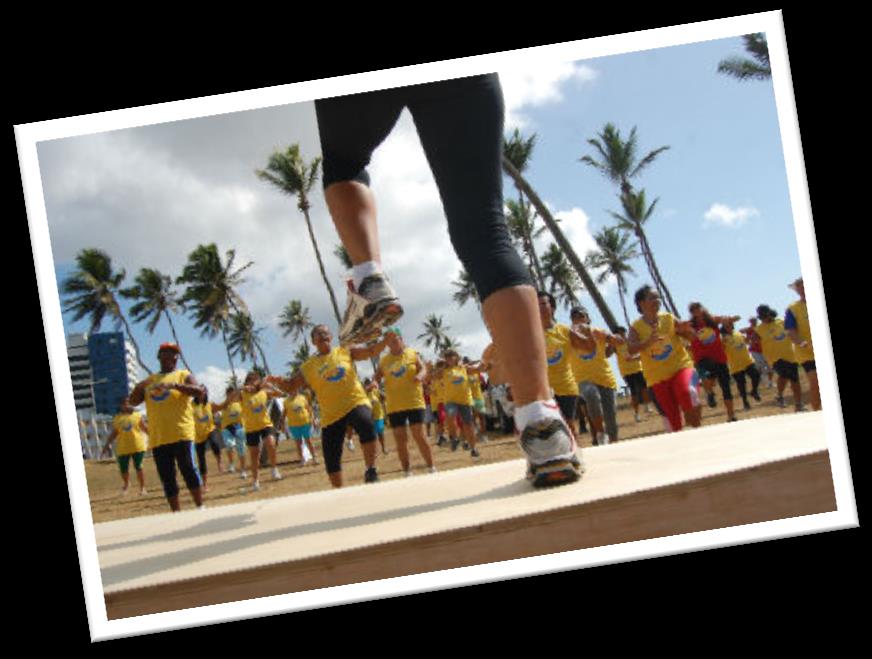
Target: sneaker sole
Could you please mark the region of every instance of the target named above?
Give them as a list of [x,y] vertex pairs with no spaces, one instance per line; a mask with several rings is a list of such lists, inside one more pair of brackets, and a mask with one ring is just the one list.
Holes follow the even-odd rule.
[[403,316],[404,310],[395,297],[394,298],[373,303],[364,312],[364,317],[361,325],[345,336],[339,338],[342,345],[364,342],[376,337],[385,325],[392,324]]
[[553,463],[539,466],[535,468],[535,473],[532,480],[533,487],[538,488],[552,487],[572,483],[578,481],[581,477],[581,471],[577,469],[570,461],[561,461]]

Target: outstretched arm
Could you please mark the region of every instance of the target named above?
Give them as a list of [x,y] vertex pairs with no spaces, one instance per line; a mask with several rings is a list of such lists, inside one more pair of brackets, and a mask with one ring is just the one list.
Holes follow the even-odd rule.
[[378,356],[384,350],[387,345],[384,335],[378,342],[370,346],[365,347],[353,346],[349,348],[349,353],[354,361],[363,361]]

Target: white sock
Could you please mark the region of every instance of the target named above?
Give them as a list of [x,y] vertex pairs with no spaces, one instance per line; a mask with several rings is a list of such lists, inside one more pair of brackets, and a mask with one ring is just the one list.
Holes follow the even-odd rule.
[[520,432],[529,425],[547,419],[555,419],[562,420],[562,418],[559,407],[553,399],[545,401],[538,401],[522,406],[515,406],[514,417],[516,426]]
[[355,290],[359,289],[361,283],[367,276],[382,273],[382,269],[381,264],[375,261],[367,261],[352,267],[351,274]]

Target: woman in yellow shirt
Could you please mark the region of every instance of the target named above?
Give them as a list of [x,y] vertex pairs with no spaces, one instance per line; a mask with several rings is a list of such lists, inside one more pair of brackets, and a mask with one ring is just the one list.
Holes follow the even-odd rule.
[[752,386],[751,395],[757,402],[761,400],[758,390],[761,376],[755,365],[755,361],[749,350],[745,336],[734,328],[733,320],[726,320],[721,329],[721,338],[726,354],[730,373],[737,384],[737,388],[742,399],[745,411],[752,409],[747,397],[746,377],[750,378]]
[[630,353],[627,344],[627,329],[619,326],[616,330],[616,334],[621,340],[616,349],[617,359],[620,373],[630,391],[631,399],[634,411],[634,416],[637,423],[641,421],[639,410],[640,403],[644,402],[646,406],[646,412],[650,413],[650,403],[649,390],[642,371],[641,359],[639,355]]
[[435,472],[431,449],[424,436],[423,425],[426,407],[423,386],[428,371],[416,350],[406,347],[399,328],[392,327],[385,330],[385,339],[387,343],[388,351],[380,360],[374,376],[376,382],[384,382],[388,418],[396,443],[401,466],[406,476],[412,476],[408,446],[407,426],[431,474]]
[[129,404],[129,400],[126,398],[121,402],[120,411],[113,419],[113,429],[107,439],[101,453],[107,453],[112,443],[118,438],[118,445],[116,451],[116,457],[123,481],[122,496],[128,493],[129,486],[129,462],[132,457],[140,488],[140,495],[146,495],[145,480],[142,465],[147,447],[147,435],[148,431],[145,421],[139,413]]
[[777,312],[767,305],[763,304],[757,307],[757,316],[760,322],[753,330],[760,337],[764,357],[777,375],[777,404],[782,408],[786,407],[783,393],[789,381],[794,398],[795,411],[799,412],[803,409],[797,359],[795,355],[794,346],[788,335],[782,320],[777,318]]
[[457,435],[462,434],[465,442],[465,448],[469,447],[471,458],[479,458],[480,454],[477,448],[476,438],[473,426],[473,402],[470,384],[470,377],[477,377],[478,368],[471,367],[464,367],[460,362],[460,356],[455,350],[451,349],[444,352],[445,367],[441,374],[441,378],[444,395],[444,403],[449,435],[451,439],[451,450],[455,451],[460,443]]
[[821,410],[820,394],[816,369],[814,351],[806,302],[803,279],[799,278],[789,285],[801,298],[789,306],[785,314],[784,325],[786,330],[794,345],[796,359],[803,366],[809,385],[809,396],[812,409]]
[[333,487],[343,487],[341,462],[346,428],[351,425],[357,433],[362,446],[366,468],[364,480],[367,484],[379,481],[376,466],[376,434],[372,416],[371,403],[353,367],[353,362],[369,359],[380,354],[386,345],[384,339],[368,347],[348,346],[332,346],[332,333],[326,325],[316,325],[311,331],[311,338],[317,353],[302,364],[299,370],[289,378],[269,375],[265,380],[276,385],[292,395],[306,385],[313,391],[320,407],[322,447],[328,477]]
[[[315,416],[308,396],[301,392],[293,396],[287,397],[284,402],[284,413],[289,435],[294,441],[297,449],[301,465],[306,465],[310,461],[318,465],[317,457],[311,440],[312,432],[312,426]],[[310,456],[308,460],[304,454],[304,446],[308,449]]]
[[384,455],[389,454],[385,444],[384,434],[385,422],[385,413],[380,390],[378,384],[369,378],[365,378],[364,387],[371,404],[373,420],[376,433]]
[[[194,401],[193,408],[195,427],[195,448],[197,456],[199,470],[202,480],[203,491],[208,493],[208,466],[206,458],[206,451],[211,442],[215,426],[211,404],[209,403],[207,391],[202,401]],[[221,470],[220,449],[215,452],[213,444],[213,450],[218,461],[219,474]]]
[[650,286],[646,285],[637,290],[634,298],[638,311],[643,315],[633,323],[628,336],[628,348],[631,354],[640,354],[645,379],[652,390],[658,406],[664,417],[668,431],[676,432],[682,429],[682,412],[688,425],[698,428],[701,424],[701,405],[698,394],[699,376],[684,344],[693,340],[695,334],[689,323],[680,321],[670,313],[660,313],[660,295]]
[[236,390],[234,386],[228,386],[225,391],[225,401],[221,403],[212,403],[213,416],[215,412],[221,412],[221,426],[222,438],[228,454],[228,472],[235,473],[234,458],[238,454],[240,469],[240,478],[243,480],[247,479],[245,452],[245,430],[243,422],[242,408],[238,398],[235,394]]

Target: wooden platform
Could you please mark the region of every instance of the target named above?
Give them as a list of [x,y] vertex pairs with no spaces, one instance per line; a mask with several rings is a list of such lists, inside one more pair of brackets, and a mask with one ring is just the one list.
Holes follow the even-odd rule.
[[821,413],[802,413],[726,424],[584,450],[587,473],[579,483],[548,490],[533,490],[524,479],[524,462],[520,460],[361,486],[187,512],[107,522],[95,526],[108,618],[114,619],[512,559],[837,510]]

